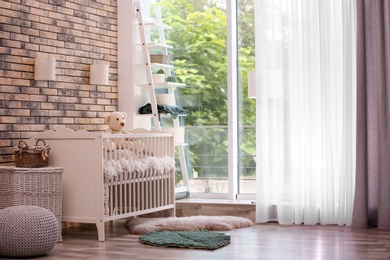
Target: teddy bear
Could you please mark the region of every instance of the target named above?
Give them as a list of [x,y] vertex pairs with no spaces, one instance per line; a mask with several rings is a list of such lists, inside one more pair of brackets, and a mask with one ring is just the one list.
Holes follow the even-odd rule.
[[105,121],[103,122],[108,125],[109,129],[106,130],[105,133],[112,134],[126,134],[130,132],[126,130],[125,129],[126,121],[127,117],[127,113],[123,112],[115,111],[105,116]]
[[[127,113],[123,112],[115,111],[105,116],[105,120],[104,121],[108,126],[109,128],[103,133],[110,134],[126,134],[131,133],[123,127],[126,125]],[[121,149],[125,148],[125,144],[118,139],[110,139],[113,140],[109,143],[106,143],[105,147],[111,150],[117,149]]]
[[[110,134],[129,134],[133,133],[124,128],[126,124],[127,113],[115,111],[110,114],[105,116],[105,122],[109,128],[103,133]],[[116,138],[109,141],[111,139],[107,139],[107,143],[105,145],[106,148],[112,150],[125,149],[129,149],[135,152],[144,152],[144,143],[136,139],[132,138],[125,138],[122,141],[121,138]]]

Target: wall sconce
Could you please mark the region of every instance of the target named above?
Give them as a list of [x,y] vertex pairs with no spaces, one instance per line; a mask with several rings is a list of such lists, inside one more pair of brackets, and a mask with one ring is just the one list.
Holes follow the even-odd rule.
[[99,63],[91,65],[90,66],[90,84],[103,85],[108,85],[109,79],[109,64],[105,63]]
[[36,57],[35,59],[34,72],[34,80],[40,80],[53,81],[57,78],[55,78],[56,61],[54,58],[42,57]]
[[248,74],[248,98],[256,98],[256,71],[249,71]]

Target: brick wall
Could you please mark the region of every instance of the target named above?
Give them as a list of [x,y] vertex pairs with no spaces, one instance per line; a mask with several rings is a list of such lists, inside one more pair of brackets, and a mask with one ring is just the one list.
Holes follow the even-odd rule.
[[[1,146],[0,157],[0,165],[14,162],[13,148],[19,140],[28,138],[32,134],[43,130],[67,127],[74,129],[83,129],[91,131],[100,131],[105,130],[104,117],[107,113],[117,109],[117,11],[117,5],[116,0],[7,0],[1,1],[0,12],[0,57],[1,62],[0,79],[0,92],[1,100],[0,117],[0,142]],[[34,57],[46,55],[56,59],[56,81],[34,81]],[[89,85],[89,65],[98,61],[110,62],[109,86]]]

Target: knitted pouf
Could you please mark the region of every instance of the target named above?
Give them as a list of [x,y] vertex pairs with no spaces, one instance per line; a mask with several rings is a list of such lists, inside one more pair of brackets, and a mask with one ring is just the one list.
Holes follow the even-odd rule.
[[58,222],[54,214],[50,211],[44,208],[37,206],[31,206],[23,205],[21,206],[13,206],[0,210],[0,256],[7,257],[32,257],[44,255],[51,251],[55,245],[59,234],[59,229]]

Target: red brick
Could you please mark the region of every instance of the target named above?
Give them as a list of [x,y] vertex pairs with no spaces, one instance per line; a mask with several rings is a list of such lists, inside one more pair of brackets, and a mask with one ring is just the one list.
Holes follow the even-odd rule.
[[[92,131],[101,131],[106,129],[103,118],[106,113],[117,109],[117,40],[116,1],[107,0],[89,1],[64,0],[60,1],[10,0],[2,2],[0,16],[2,45],[0,48],[3,64],[0,70],[0,93],[2,112],[6,115],[0,117],[0,129],[6,132],[0,138],[0,143],[9,146],[21,138],[28,138],[31,134],[48,129],[54,129],[68,127],[75,129],[84,129]],[[42,55],[53,57],[57,60],[55,81],[34,81],[34,57]],[[110,61],[110,81],[108,86],[89,85],[89,70],[90,64],[100,60]],[[0,151],[0,163],[7,163],[14,159],[8,148]]]

